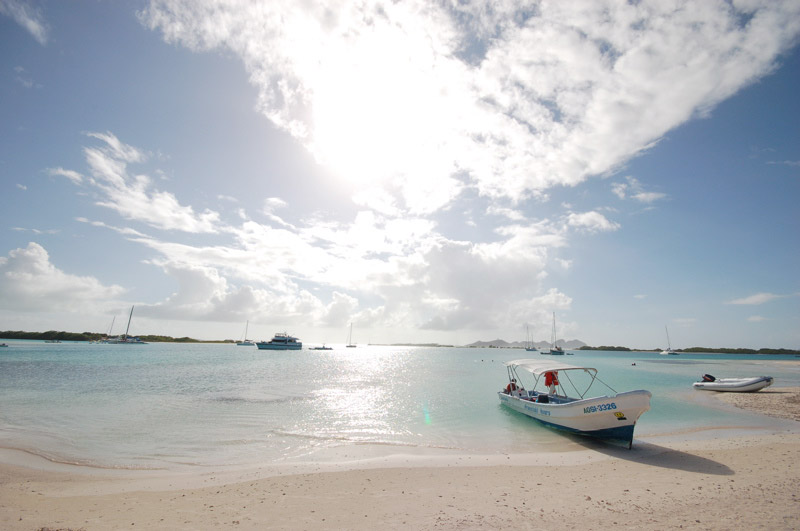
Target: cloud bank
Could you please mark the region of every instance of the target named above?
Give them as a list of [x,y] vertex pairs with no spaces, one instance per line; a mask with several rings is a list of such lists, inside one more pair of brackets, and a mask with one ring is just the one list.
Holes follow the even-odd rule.
[[[276,2],[155,0],[139,14],[142,22],[168,40],[198,51],[225,49],[240,57],[259,92],[259,109],[274,123],[300,141],[323,163],[355,181],[380,185],[409,210],[425,214],[448,206],[467,188],[487,196],[520,202],[556,185],[574,186],[591,176],[609,173],[659,140],[665,133],[695,116],[704,116],[718,103],[772,70],[781,52],[795,44],[800,27],[800,5],[795,1],[624,2],[591,0],[564,2],[460,2],[456,3],[367,1],[363,2]],[[659,196],[639,194],[637,200],[650,203]]]

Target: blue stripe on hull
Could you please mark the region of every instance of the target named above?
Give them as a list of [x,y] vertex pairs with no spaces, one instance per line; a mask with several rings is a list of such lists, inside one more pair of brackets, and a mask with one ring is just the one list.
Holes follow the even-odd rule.
[[534,417],[529,417],[548,427],[568,432],[603,440],[626,444],[630,449],[632,443],[635,424],[591,431],[580,430],[563,426],[538,419]]
[[633,435],[636,423],[622,426],[597,430],[581,430],[564,426],[543,420],[516,410],[509,405],[510,409],[540,423],[547,427],[567,432],[607,441],[621,443],[627,445],[629,449],[632,447]]

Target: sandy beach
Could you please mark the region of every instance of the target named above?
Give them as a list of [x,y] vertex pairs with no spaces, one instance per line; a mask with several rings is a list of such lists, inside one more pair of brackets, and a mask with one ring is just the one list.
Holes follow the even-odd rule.
[[172,488],[161,479],[143,483],[119,478],[105,479],[3,466],[0,472],[1,523],[3,529],[395,529],[498,529],[508,527],[527,529],[669,529],[673,528],[732,529],[796,529],[800,502],[800,435],[789,434],[724,440],[711,445],[641,445],[631,451],[613,449],[584,464],[514,465],[510,455],[507,465],[472,466],[462,463],[457,466],[374,469],[290,475],[214,485],[215,477],[198,478],[194,487]]
[[[46,466],[29,456],[26,466],[0,465],[0,527],[11,530],[202,529],[376,529],[610,529],[797,529],[800,510],[800,434],[794,429],[783,433],[751,434],[674,442],[637,441],[632,451],[589,441],[581,452],[547,454],[437,457],[431,459],[408,456],[363,463],[350,470],[322,469],[301,471],[268,469],[184,475],[129,471],[76,471],[65,465]],[[780,408],[795,421],[800,410],[799,388],[777,388],[754,394],[718,394],[719,399],[750,408]]]

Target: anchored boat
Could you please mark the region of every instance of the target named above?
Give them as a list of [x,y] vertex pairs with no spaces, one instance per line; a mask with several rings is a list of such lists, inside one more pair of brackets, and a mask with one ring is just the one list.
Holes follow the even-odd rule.
[[255,344],[259,350],[300,350],[302,347],[302,343],[298,338],[291,336],[286,333],[278,333],[268,342],[262,341]]
[[[132,345],[130,344],[143,345],[148,344],[147,342],[143,341],[138,337],[129,336],[130,323],[131,323],[134,306],[132,306],[129,316],[129,318],[125,334],[121,336],[114,337],[110,337],[103,343],[112,344],[121,344]],[[113,325],[113,319],[112,321],[112,327]]]
[[[522,359],[506,362],[509,384],[497,394],[502,404],[528,416],[547,426],[582,435],[624,444],[631,448],[635,424],[641,415],[650,409],[651,392],[640,390],[618,393],[596,377],[598,369],[535,359]],[[599,381],[616,394],[585,398],[595,381]],[[580,392],[573,381],[578,379],[578,372],[589,376],[589,382],[584,391]],[[571,382],[578,396],[568,396],[561,381]],[[528,381],[528,390],[522,381]]]
[[749,377],[741,378],[716,378],[709,374],[704,374],[701,382],[694,382],[693,387],[697,390],[704,390],[724,392],[755,392],[772,385],[774,378],[770,376]]

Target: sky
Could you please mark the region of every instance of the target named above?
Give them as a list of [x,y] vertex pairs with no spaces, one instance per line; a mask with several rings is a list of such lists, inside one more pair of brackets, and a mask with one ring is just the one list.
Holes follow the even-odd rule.
[[800,348],[800,4],[797,0],[663,1],[324,1],[155,0],[146,2],[0,0],[0,330],[123,332],[132,306],[131,333],[214,339],[241,339],[265,340],[284,330],[307,343],[345,343],[352,322],[354,343],[436,343],[462,345],[481,340],[523,341],[528,328],[535,341],[549,341],[555,316],[558,338],[647,349],[671,347]]

